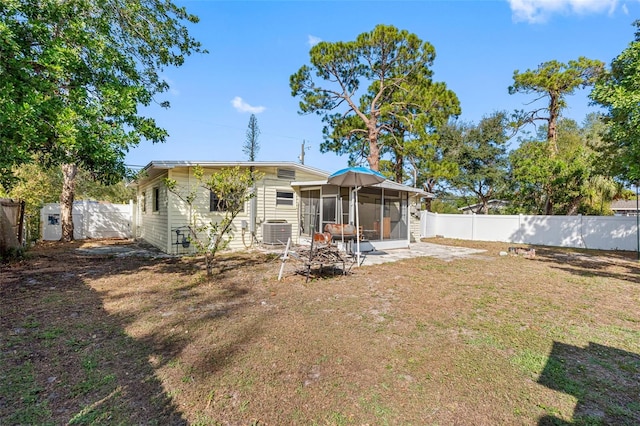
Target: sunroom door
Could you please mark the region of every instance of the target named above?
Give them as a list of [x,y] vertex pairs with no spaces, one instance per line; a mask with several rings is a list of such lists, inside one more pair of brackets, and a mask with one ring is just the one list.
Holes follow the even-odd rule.
[[338,223],[338,216],[337,212],[338,202],[338,195],[333,195],[329,196],[322,196],[322,206],[321,225],[320,232],[324,232],[325,225],[330,223],[331,224]]

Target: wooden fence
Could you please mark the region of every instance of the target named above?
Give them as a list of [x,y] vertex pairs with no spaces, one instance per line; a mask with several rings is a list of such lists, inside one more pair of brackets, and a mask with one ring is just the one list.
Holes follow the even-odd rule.
[[5,253],[12,249],[16,249],[23,246],[24,242],[24,212],[25,204],[21,201],[14,201],[10,199],[0,199],[0,254]]

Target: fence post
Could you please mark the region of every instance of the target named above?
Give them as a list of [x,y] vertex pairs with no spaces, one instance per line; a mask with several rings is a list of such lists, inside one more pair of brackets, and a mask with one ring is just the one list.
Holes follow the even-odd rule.
[[475,233],[476,217],[476,213],[474,212],[472,212],[471,216],[471,240],[474,241],[475,239]]
[[437,211],[434,215],[433,229],[434,227],[433,234],[435,236],[439,234],[439,219]]
[[580,240],[582,245],[585,250],[587,247],[586,242],[584,238],[584,227],[583,216],[582,214],[578,214],[579,219],[579,223],[578,227]]

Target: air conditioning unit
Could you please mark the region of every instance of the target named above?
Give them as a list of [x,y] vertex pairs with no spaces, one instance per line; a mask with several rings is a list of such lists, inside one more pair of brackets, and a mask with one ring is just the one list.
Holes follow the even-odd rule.
[[262,225],[262,235],[263,243],[266,244],[276,245],[277,244],[286,244],[287,240],[292,236],[292,225],[283,221],[278,221],[266,220]]

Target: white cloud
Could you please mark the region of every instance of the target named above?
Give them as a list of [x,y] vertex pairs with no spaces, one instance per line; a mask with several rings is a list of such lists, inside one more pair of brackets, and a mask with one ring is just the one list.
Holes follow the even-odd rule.
[[169,86],[169,90],[168,90],[171,95],[177,96],[181,95],[179,89],[177,89],[175,82],[167,76],[165,75],[160,76],[164,79]]
[[258,114],[266,110],[266,107],[262,106],[253,106],[247,103],[246,103],[241,97],[237,96],[230,102],[236,110],[240,112],[248,112]]
[[322,41],[322,39],[316,36],[310,35],[308,35],[308,42],[309,46],[313,47],[314,46],[320,42]]
[[[580,14],[601,13],[605,12],[611,14],[615,11],[619,4],[619,0],[508,0],[513,14],[514,21],[525,21],[531,23],[541,23],[546,21],[550,15],[557,13],[571,13]],[[627,5],[623,5],[623,12]]]

